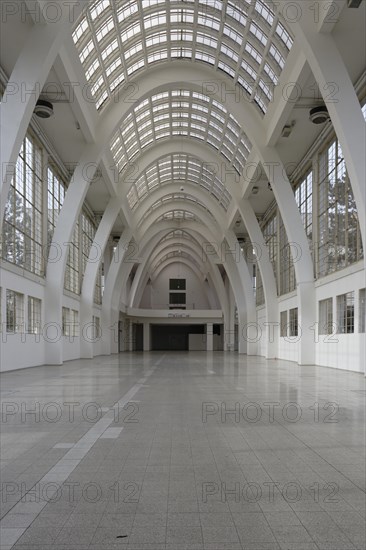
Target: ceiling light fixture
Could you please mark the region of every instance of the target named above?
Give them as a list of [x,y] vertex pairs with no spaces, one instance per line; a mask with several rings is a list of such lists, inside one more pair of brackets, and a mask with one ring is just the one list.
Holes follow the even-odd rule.
[[317,125],[322,124],[330,120],[330,116],[327,108],[324,104],[319,106],[315,107],[310,110],[309,115],[310,121]]
[[34,112],[38,117],[43,119],[47,119],[53,116],[54,112],[53,106],[51,102],[47,101],[48,100],[39,99],[37,102],[35,107]]
[[360,4],[361,4],[362,0],[348,0],[348,7],[351,8],[359,8]]

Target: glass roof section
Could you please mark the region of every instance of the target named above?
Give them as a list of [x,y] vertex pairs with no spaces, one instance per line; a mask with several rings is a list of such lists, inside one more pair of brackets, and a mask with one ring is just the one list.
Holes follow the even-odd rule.
[[166,220],[167,221],[180,221],[187,220],[191,221],[196,219],[195,215],[191,212],[184,210],[179,210],[175,209],[168,212],[167,212],[158,218],[157,222]]
[[98,0],[91,3],[75,25],[73,38],[98,110],[107,104],[121,85],[125,85],[141,71],[156,63],[184,60],[208,64],[216,71],[222,71],[241,87],[247,98],[254,102],[261,113],[265,113],[268,105],[273,100],[273,91],[278,81],[293,43],[293,39],[280,17],[262,0]]
[[160,242],[161,243],[171,240],[173,240],[177,242],[182,241],[182,239],[192,242],[197,243],[197,242],[192,235],[191,235],[187,232],[183,230],[178,229],[173,231],[172,231],[162,238]]
[[110,146],[112,155],[119,172],[145,148],[161,139],[170,139],[176,137],[190,137],[207,143],[218,152],[241,174],[252,145],[247,136],[241,129],[235,118],[229,113],[225,107],[214,99],[200,93],[183,90],[174,90],[156,94],[140,102],[126,118],[112,139]]
[[[174,202],[173,203],[179,207],[179,200],[183,207],[188,207],[190,203],[198,206],[204,210],[210,217],[214,217],[208,207],[200,201],[191,195],[184,193],[171,193],[156,201],[140,219],[139,218],[138,227],[141,226],[144,221],[151,213],[153,211],[165,204]],[[183,210],[178,210],[173,212],[174,216],[171,211],[168,216],[165,214],[158,218],[158,222],[164,219],[180,219],[181,212],[184,213],[184,217],[181,219],[195,219],[195,217],[192,213],[188,212],[183,212]],[[189,215],[188,218],[185,214]]]
[[168,185],[172,183],[180,183],[184,184],[191,183],[196,185],[205,190],[216,199],[223,209],[227,211],[229,205],[232,197],[223,184],[213,171],[211,165],[191,156],[181,153],[176,153],[161,158],[151,165],[141,174],[137,180],[131,187],[127,194],[127,200],[131,209],[135,210],[138,206],[151,192],[164,185]]
[[198,262],[189,253],[182,251],[176,250],[178,251],[173,251],[168,253],[161,258],[153,267],[151,271],[155,271],[159,266],[167,260],[172,258],[176,258],[178,259],[183,258],[187,259],[190,263],[193,263],[200,270],[200,266]]

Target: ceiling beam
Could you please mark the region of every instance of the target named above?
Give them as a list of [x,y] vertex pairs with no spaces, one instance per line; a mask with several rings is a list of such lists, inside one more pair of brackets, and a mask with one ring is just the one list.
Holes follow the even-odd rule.
[[270,104],[266,116],[263,118],[266,123],[266,145],[273,146],[277,143],[282,133],[284,127],[290,119],[293,110],[297,101],[303,94],[305,84],[311,75],[311,71],[304,54],[295,39],[295,41],[288,57],[279,83],[274,92],[274,101]]
[[315,21],[317,25],[318,32],[323,33],[331,33],[338,22],[341,14],[343,10],[347,4],[347,0],[331,0],[329,1],[316,2],[313,4],[314,10],[314,15]]
[[70,33],[70,39],[65,42],[54,65],[56,71],[61,81],[62,85],[69,100],[70,107],[73,112],[87,143],[95,143],[97,136],[97,128],[99,120],[99,116],[96,110],[94,101],[90,95],[90,89],[86,80],[84,71],[81,64]]

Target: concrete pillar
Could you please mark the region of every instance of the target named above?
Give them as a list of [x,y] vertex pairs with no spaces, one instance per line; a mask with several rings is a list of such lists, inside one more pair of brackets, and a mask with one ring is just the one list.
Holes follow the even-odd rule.
[[[115,199],[111,199],[104,213],[96,233],[94,240],[94,246],[91,247],[89,259],[85,270],[81,294],[80,307],[80,317],[82,330],[92,321],[95,285],[100,264],[103,256],[108,248],[108,239],[115,220],[120,209],[118,203]],[[81,358],[93,358],[93,342],[82,333],[80,341],[80,354]],[[97,262],[95,259],[97,250]]]
[[228,307],[227,308],[227,313],[224,319],[224,350],[230,351],[234,351],[235,339],[235,306],[236,308],[235,300],[231,286],[228,278],[226,278],[225,283],[225,287]]
[[252,207],[249,201],[244,199],[239,204],[239,211],[246,225],[251,241],[255,246],[262,280],[265,298],[266,318],[267,327],[266,334],[266,358],[270,359],[278,357],[279,332],[277,327],[273,324],[278,323],[278,306],[276,282],[269,256],[268,249],[265,243],[264,237]]
[[143,325],[143,351],[150,351],[150,323],[148,322],[144,322]]
[[209,351],[213,351],[213,323],[207,323],[206,326],[206,350]]
[[312,282],[308,283],[303,283],[298,284],[298,301],[299,305],[298,310],[298,319],[299,325],[298,336],[300,344],[298,361],[299,365],[315,365],[315,338],[314,325],[316,318],[314,317],[314,313],[316,306],[315,294],[313,290],[314,286]]
[[133,324],[131,320],[129,320],[128,328],[127,333],[128,334],[127,349],[130,352],[132,352],[134,347],[134,331]]

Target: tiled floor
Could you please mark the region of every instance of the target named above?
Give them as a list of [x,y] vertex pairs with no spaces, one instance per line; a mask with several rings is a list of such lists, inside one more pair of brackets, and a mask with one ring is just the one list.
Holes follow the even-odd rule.
[[58,367],[41,367],[2,374],[1,380],[2,408],[1,484],[2,496],[1,549],[58,550],[110,549],[157,550],[342,550],[365,548],[365,481],[364,424],[365,387],[363,375],[318,367],[300,367],[293,363],[219,353],[210,353],[129,354],[70,362]]

